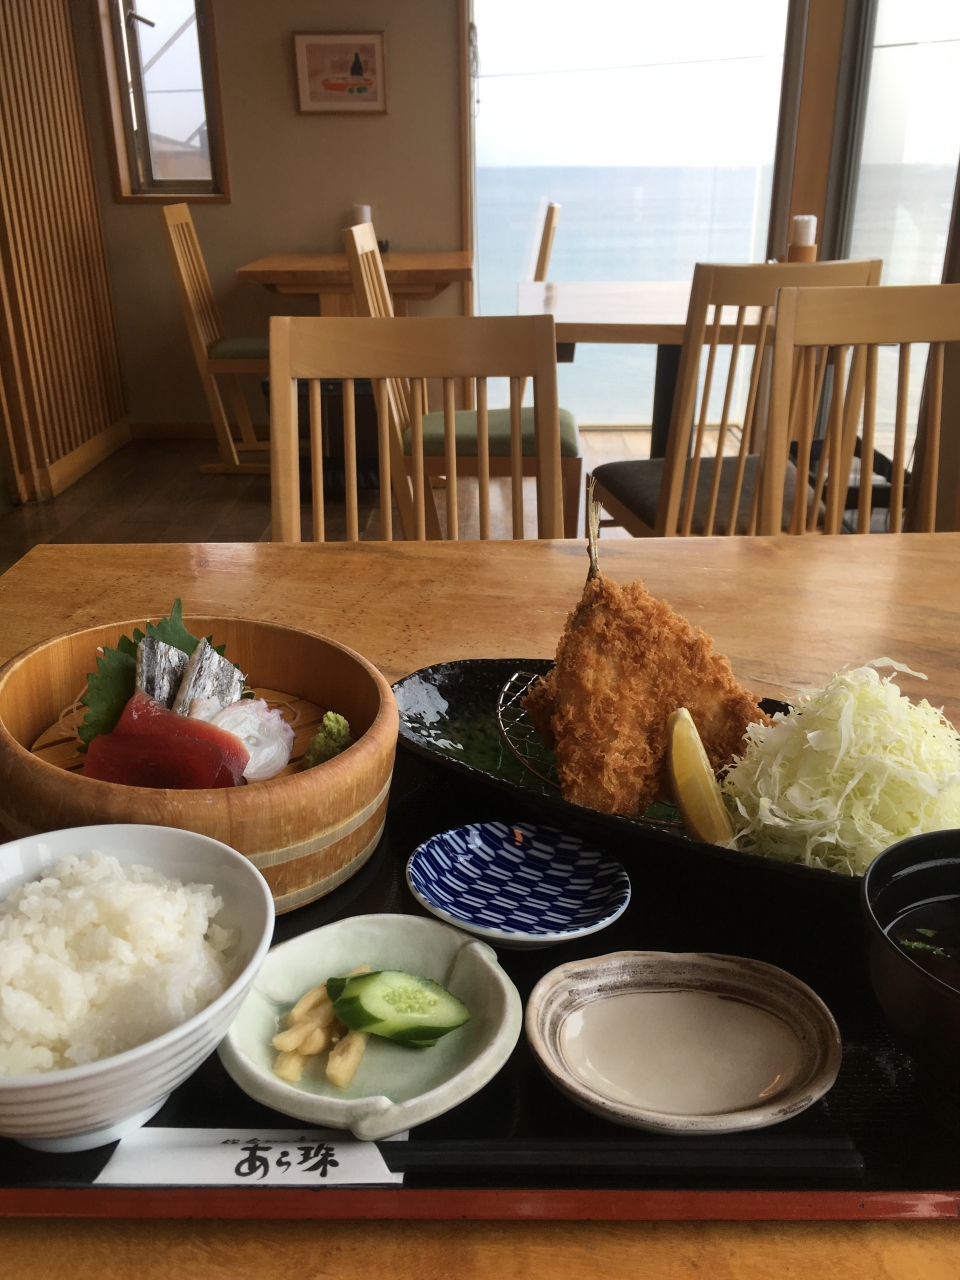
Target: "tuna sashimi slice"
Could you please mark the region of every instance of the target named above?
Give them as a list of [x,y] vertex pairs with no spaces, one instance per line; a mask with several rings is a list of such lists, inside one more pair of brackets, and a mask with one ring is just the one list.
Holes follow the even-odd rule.
[[177,714],[138,691],[127,703],[115,730],[126,733],[151,734],[157,733],[185,739],[194,739],[212,743],[220,749],[230,769],[239,779],[249,760],[248,748],[238,736],[209,722]]
[[128,702],[121,717],[112,733],[98,735],[90,743],[82,771],[85,776],[132,786],[191,789],[229,787],[239,783],[249,759],[247,748],[237,736],[208,723],[178,715],[138,691]]
[[110,734],[100,734],[90,742],[82,772],[84,776],[124,785],[155,788],[191,789],[233,787],[236,781],[216,746],[210,743],[192,739],[183,740],[159,734],[121,734],[116,731]]

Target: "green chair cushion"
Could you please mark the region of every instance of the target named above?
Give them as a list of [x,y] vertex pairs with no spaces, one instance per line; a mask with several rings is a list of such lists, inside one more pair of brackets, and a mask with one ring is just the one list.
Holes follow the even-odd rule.
[[[510,409],[495,409],[488,412],[489,453],[493,457],[510,457]],[[457,457],[477,457],[477,416],[475,410],[460,410],[455,413],[456,447]],[[445,452],[444,417],[443,412],[434,412],[423,416],[424,456],[443,456]],[[562,457],[579,457],[581,452],[575,416],[561,407],[559,414],[561,453]],[[522,452],[524,457],[535,457],[534,442],[535,438],[533,406],[521,409]],[[409,427],[404,435],[404,451],[409,455],[411,451],[410,440],[411,435]]]
[[269,356],[269,340],[267,336],[248,336],[250,335],[222,339],[212,344],[208,351],[208,358],[212,360],[267,360]]

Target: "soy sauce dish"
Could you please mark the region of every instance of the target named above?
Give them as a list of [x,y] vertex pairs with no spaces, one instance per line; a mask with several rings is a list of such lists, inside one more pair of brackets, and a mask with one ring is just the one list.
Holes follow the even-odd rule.
[[473,824],[438,834],[420,846],[409,859],[406,874],[411,893],[433,916],[509,950],[543,948],[586,936],[608,927],[625,912],[631,897],[631,883],[622,865],[576,836],[553,828],[521,823],[486,822]]
[[882,851],[868,868],[861,887],[861,904],[867,932],[870,974],[874,991],[886,1016],[917,1056],[932,1064],[953,1070],[960,1067],[960,831],[949,830],[913,836]]
[[828,1009],[810,988],[783,970],[756,960],[713,954],[624,951],[562,965],[548,973],[534,988],[527,1006],[525,1024],[528,1041],[550,1081],[586,1110],[613,1122],[650,1131],[679,1133],[727,1133],[775,1125],[807,1108],[827,1092],[836,1079],[841,1059],[840,1035]]

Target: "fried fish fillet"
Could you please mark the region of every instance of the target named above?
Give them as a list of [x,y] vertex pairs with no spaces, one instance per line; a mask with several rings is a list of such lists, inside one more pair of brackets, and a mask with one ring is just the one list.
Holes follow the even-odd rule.
[[724,767],[741,748],[748,723],[767,720],[755,697],[737,683],[727,658],[714,652],[711,638],[650,594],[640,580],[621,586],[592,569],[580,602],[568,619],[557,650],[556,667],[533,687],[524,705],[541,736],[555,751],[558,776],[565,799],[601,812],[638,816],[656,799],[671,799],[666,766],[668,716],[680,706],[690,710],[714,770]]

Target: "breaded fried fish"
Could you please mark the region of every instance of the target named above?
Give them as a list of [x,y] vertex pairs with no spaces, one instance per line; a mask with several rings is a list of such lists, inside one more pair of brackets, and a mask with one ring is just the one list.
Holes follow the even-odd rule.
[[690,710],[713,768],[719,771],[741,749],[747,724],[766,719],[754,695],[739,685],[725,656],[714,653],[711,638],[649,593],[640,581],[620,586],[598,571],[594,537],[591,538],[591,569],[580,602],[570,614],[557,649],[556,668],[536,684],[523,704],[541,735],[554,750],[563,798],[601,812],[638,816],[656,799],[671,799],[666,766],[668,716],[680,706]]

